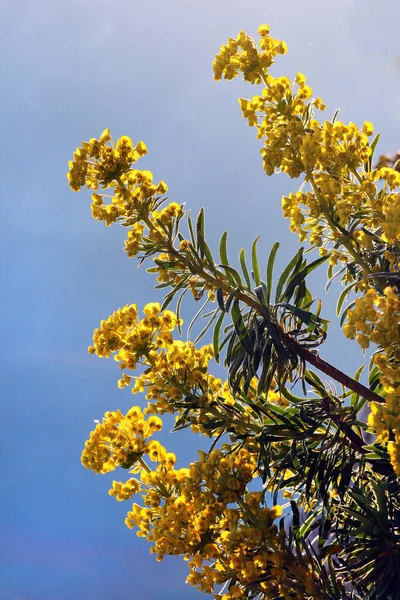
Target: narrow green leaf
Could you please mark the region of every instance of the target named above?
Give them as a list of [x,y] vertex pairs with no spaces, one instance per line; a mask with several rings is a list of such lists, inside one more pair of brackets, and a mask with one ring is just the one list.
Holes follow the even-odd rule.
[[354,300],[346,307],[341,316],[340,321],[340,327],[342,327],[347,316],[347,313],[355,306],[356,302],[356,300]]
[[219,267],[217,268],[222,268],[225,272],[225,273],[232,284],[237,286],[239,288],[243,288],[242,280],[241,279],[239,274],[234,268],[227,264],[220,264],[215,266]]
[[195,238],[193,225],[191,217],[191,213],[189,210],[187,219],[188,223],[188,227],[192,243],[195,248],[196,245],[196,240]]
[[351,290],[358,282],[359,281],[355,281],[344,288],[342,292],[340,293],[337,304],[336,311],[337,316],[339,316],[342,309],[343,304]]
[[252,353],[252,347],[249,341],[246,328],[240,308],[240,304],[237,298],[233,302],[231,312],[233,323],[240,342],[243,347],[250,356]]
[[218,289],[216,294],[217,300],[217,302],[222,312],[224,312],[226,311],[224,303],[223,290],[222,286],[221,288]]
[[267,297],[267,303],[269,305],[272,291],[273,279],[273,270],[277,251],[280,245],[277,241],[272,247],[269,257],[267,265],[266,289]]
[[279,278],[278,283],[276,288],[275,299],[275,303],[280,302],[282,298],[282,291],[283,287],[288,279],[290,274],[297,264],[301,264],[304,250],[302,247],[298,252],[292,259],[286,267]]
[[194,346],[195,345],[202,339],[213,323],[214,322],[219,311],[219,308],[217,308],[212,312],[212,316],[209,319],[208,323],[206,325],[193,342]]
[[204,228],[204,210],[205,209],[201,208],[198,215],[196,222],[197,242],[197,247],[199,250],[200,246],[199,241],[199,237],[203,240],[205,239]]
[[336,123],[335,122],[340,111],[339,107],[335,112],[332,119],[332,123]]
[[305,521],[298,531],[299,536],[304,539],[318,526],[319,522],[315,520],[315,515],[311,514]]
[[257,255],[257,244],[260,237],[258,236],[254,242],[252,248],[252,260],[253,278],[256,285],[257,286],[259,286],[261,282],[260,272],[259,267]]
[[230,265],[227,252],[227,244],[228,232],[226,231],[225,230],[221,237],[219,248],[220,257],[221,263],[225,265]]
[[370,146],[371,150],[371,154],[368,158],[367,164],[368,168],[367,170],[369,173],[372,169],[373,157],[378,143],[379,143],[381,133],[378,133],[372,142]]
[[327,276],[329,282],[334,276],[334,272],[333,274],[334,269],[334,265],[332,264],[331,263],[328,267]]
[[280,389],[280,393],[288,400],[293,403],[297,404],[305,402],[309,402],[309,400],[305,399],[306,398],[296,396],[289,391],[286,387],[281,387]]
[[219,345],[219,352],[220,354],[222,350],[225,346],[231,339],[233,335],[233,331],[226,335],[226,336],[223,340]]
[[313,371],[309,370],[306,370],[305,375],[305,380],[316,389],[323,395],[327,394],[326,393],[326,389],[322,381],[318,375]]
[[211,252],[209,247],[206,242],[202,234],[199,231],[198,236],[198,242],[199,248],[203,254],[207,259],[211,268],[213,269],[214,265],[214,260]]
[[251,291],[251,282],[248,269],[247,266],[245,256],[245,250],[243,247],[240,252],[240,262],[243,274],[246,281],[247,286]]
[[178,330],[180,335],[182,335],[182,333],[180,321],[180,314],[182,301],[184,296],[187,291],[188,288],[186,288],[180,296],[177,303],[176,314],[178,321]]
[[187,333],[188,338],[195,323],[199,317],[210,300],[208,297],[207,299],[203,304],[194,317],[189,325]]
[[266,385],[267,377],[269,373],[271,363],[272,351],[272,347],[273,343],[271,338],[268,338],[264,346],[262,353],[262,367],[257,389],[257,393],[258,395],[265,391],[268,395],[268,390]]
[[280,306],[284,308],[299,318],[303,322],[307,325],[313,324],[315,325],[321,323],[329,323],[329,320],[323,319],[308,311],[301,309],[294,305],[287,303],[280,303],[275,306]]
[[[357,370],[354,376],[354,380],[358,382],[362,373],[364,369],[365,365],[361,365]],[[357,401],[359,397],[360,396],[356,393],[353,393],[351,396],[351,405],[354,406],[352,407],[357,406]]]
[[172,301],[177,291],[176,289],[166,295],[164,299],[161,307],[161,311],[165,310],[169,305]]
[[299,528],[300,522],[300,515],[299,510],[295,501],[290,501],[290,503],[292,511],[292,518],[293,528],[296,533]]
[[219,362],[219,356],[220,348],[219,344],[220,338],[220,333],[223,321],[225,317],[225,313],[221,312],[214,329],[213,338],[213,343],[214,359],[218,364]]
[[225,304],[225,312],[228,313],[229,313],[231,305],[233,301],[236,296],[238,289],[239,288],[235,288],[230,294]]
[[323,256],[310,263],[305,265],[297,274],[296,271],[291,279],[284,294],[285,298],[289,301],[297,285],[303,280],[314,270],[321,264],[327,260],[328,256]]

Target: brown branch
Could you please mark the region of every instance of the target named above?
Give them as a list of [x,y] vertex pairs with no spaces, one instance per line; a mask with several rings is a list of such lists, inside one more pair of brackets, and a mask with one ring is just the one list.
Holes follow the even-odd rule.
[[312,365],[319,370],[349,389],[366,399],[372,402],[385,403],[385,399],[359,382],[355,380],[321,358],[316,354],[295,341],[291,341],[291,346],[295,353],[301,358]]

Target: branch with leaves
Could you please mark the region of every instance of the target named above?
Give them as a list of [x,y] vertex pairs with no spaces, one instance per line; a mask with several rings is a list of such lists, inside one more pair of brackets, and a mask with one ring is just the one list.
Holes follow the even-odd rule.
[[[149,542],[159,561],[167,554],[185,556],[189,566],[188,582],[218,600],[247,599],[395,599],[400,596],[398,476],[400,472],[400,337],[399,260],[400,214],[400,174],[394,166],[372,166],[379,135],[370,141],[374,127],[367,121],[362,127],[337,121],[338,113],[321,124],[314,115],[327,109],[321,98],[314,98],[302,72],[294,80],[269,74],[276,57],[287,52],[286,43],[271,37],[266,24],[259,28],[259,45],[243,31],[222,47],[214,62],[214,78],[232,79],[241,74],[245,81],[263,88],[252,100],[239,99],[241,110],[263,144],[261,154],[267,176],[279,170],[302,182],[300,188],[282,199],[283,213],[308,249],[301,248],[276,279],[273,268],[280,243],[273,244],[262,278],[256,238],[249,262],[242,248],[237,270],[228,259],[228,232],[222,234],[216,260],[206,240],[204,210],[193,220],[180,204],[168,201],[166,182],[153,183],[153,173],[136,169],[136,161],[148,151],[144,143],[122,136],[114,145],[109,129],[76,149],[68,174],[71,189],[92,188],[92,216],[108,226],[117,222],[127,229],[125,249],[129,257],[151,265],[146,270],[157,278],[155,289],[163,292],[163,301],[146,304],[142,316],[134,303],[117,310],[95,330],[89,352],[102,357],[114,357],[123,373],[117,385],[145,395],[147,406],[134,406],[126,413],[108,412],[90,435],[82,455],[82,464],[100,474],[126,468],[133,477],[124,482],[114,481],[110,494],[120,500],[140,499],[127,514],[126,524]],[[329,262],[327,289],[336,279],[343,284],[336,310],[346,337],[356,338],[362,348],[377,347],[370,362],[368,386],[360,382],[364,364],[354,375],[346,374],[319,356],[320,346],[327,342],[329,322],[321,316],[322,306],[307,287],[309,274]],[[212,440],[209,452],[187,467],[176,468],[177,458],[152,437],[162,428],[162,414],[175,414],[175,432],[187,427]],[[188,341],[182,341],[181,305],[187,293],[202,304],[187,330]],[[225,381],[212,374],[212,362],[222,362],[227,374]],[[202,331],[190,342],[193,326],[200,318],[205,322]],[[316,249],[320,255],[309,262],[305,254]],[[368,402],[372,408],[367,420],[363,417]],[[204,337],[211,343],[199,346]]]

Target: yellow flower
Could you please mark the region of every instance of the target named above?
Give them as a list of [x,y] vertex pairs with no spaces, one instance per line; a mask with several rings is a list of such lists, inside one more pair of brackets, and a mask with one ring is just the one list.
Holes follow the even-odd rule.
[[260,25],[258,29],[258,35],[262,37],[266,36],[269,34],[270,30],[269,26],[265,24],[261,25]]

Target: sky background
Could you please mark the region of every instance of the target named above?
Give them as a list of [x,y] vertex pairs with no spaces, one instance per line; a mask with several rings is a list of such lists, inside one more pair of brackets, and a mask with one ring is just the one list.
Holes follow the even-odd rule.
[[[324,0],[256,0],[4,0],[0,3],[1,97],[0,197],[1,361],[2,423],[0,441],[0,600],[159,600],[200,598],[199,592],[184,585],[188,567],[177,557],[158,564],[149,553],[149,546],[123,525],[129,503],[118,503],[107,494],[112,477],[97,476],[80,466],[80,451],[94,423],[106,410],[125,409],[143,399],[117,389],[117,364],[87,355],[93,329],[118,307],[134,302],[140,307],[155,299],[152,279],[122,252],[124,230],[115,226],[109,229],[90,218],[90,193],[73,194],[68,187],[65,173],[75,147],[109,126],[115,139],[124,134],[144,140],[150,150],[138,168],[148,168],[169,184],[171,199],[196,211],[204,205],[209,243],[214,249],[224,229],[229,229],[231,257],[260,234],[260,258],[277,240],[282,241],[277,266],[286,264],[299,246],[281,215],[280,196],[297,189],[296,182],[280,174],[268,179],[262,171],[258,140],[240,115],[237,96],[251,97],[257,90],[238,81],[214,83],[211,63],[220,46],[242,29],[255,36],[260,23],[270,23],[273,36],[286,40],[290,54],[279,58],[272,74],[294,77],[297,71],[305,73],[314,91],[328,104],[327,119],[340,106],[342,121],[372,121],[382,134],[381,152],[394,152],[400,145],[400,45],[398,36],[399,0]],[[364,359],[355,343],[347,342],[334,324],[321,354],[339,367],[354,372]],[[205,442],[183,432],[161,438],[178,456],[180,467],[196,458],[196,448]],[[312,292],[323,297],[325,316],[334,318],[336,288],[325,296],[323,270],[313,280]]]

